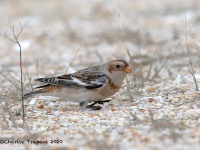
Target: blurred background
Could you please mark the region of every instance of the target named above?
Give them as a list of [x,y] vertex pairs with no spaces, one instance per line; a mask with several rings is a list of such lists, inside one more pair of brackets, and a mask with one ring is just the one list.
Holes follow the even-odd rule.
[[[31,74],[35,72],[34,68],[38,60],[39,70],[43,71],[48,70],[45,74],[54,73],[54,70],[60,71],[68,66],[69,62],[73,59],[77,51],[79,50],[77,57],[73,61],[73,65],[78,65],[82,64],[87,65],[101,63],[114,57],[128,59],[127,49],[131,55],[145,54],[149,57],[154,57],[160,54],[159,58],[174,56],[177,53],[185,53],[185,39],[186,35],[185,16],[186,16],[188,36],[188,42],[192,52],[198,50],[200,45],[199,32],[200,1],[196,0],[165,0],[161,1],[157,0],[132,0],[134,1],[124,0],[111,1],[103,0],[90,0],[86,1],[76,0],[63,0],[62,2],[54,0],[49,1],[47,0],[0,0],[0,32],[11,36],[11,31],[7,25],[10,19],[16,27],[16,32],[20,22],[27,25],[20,36],[20,40],[23,52],[23,61]],[[6,70],[18,65],[18,47],[2,37],[0,44],[0,69]]]

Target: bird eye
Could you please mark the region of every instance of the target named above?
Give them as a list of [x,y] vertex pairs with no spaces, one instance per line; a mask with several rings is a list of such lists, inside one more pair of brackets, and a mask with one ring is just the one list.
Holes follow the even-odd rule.
[[120,68],[120,65],[116,65],[116,68]]

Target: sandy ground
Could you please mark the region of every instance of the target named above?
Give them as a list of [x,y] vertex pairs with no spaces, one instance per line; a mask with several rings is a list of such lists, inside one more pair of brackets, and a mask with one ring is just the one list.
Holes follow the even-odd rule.
[[110,98],[112,101],[103,105],[101,111],[81,111],[76,103],[62,101],[56,98],[39,96],[26,101],[26,126],[22,128],[23,120],[18,109],[20,92],[11,82],[18,86],[20,77],[19,56],[19,50],[18,46],[2,36],[0,40],[0,69],[1,73],[0,80],[0,149],[68,149],[73,150],[106,149],[126,150],[150,149],[154,150],[169,149],[185,150],[190,149],[197,150],[200,146],[200,94],[196,90],[189,63],[190,55],[197,83],[200,86],[200,55],[199,51],[200,41],[199,34],[200,2],[196,0],[150,0],[136,1],[122,0],[114,1],[98,0],[94,1],[68,0],[63,1],[31,0],[0,0],[0,32],[12,39],[12,33],[8,25],[13,22],[17,33],[20,29],[20,21],[25,27],[19,38],[22,49],[24,81],[24,88],[25,92],[31,91],[32,87],[36,86],[34,79],[38,77],[54,76],[66,73],[67,67],[71,64],[67,72],[73,72],[84,67],[103,63],[114,58],[127,60],[133,69],[133,73],[128,78],[119,92]]

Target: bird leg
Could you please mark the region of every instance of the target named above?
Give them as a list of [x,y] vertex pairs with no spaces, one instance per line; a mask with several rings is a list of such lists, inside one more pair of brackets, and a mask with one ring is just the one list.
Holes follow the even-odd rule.
[[99,100],[101,101],[96,101],[89,105],[87,106],[94,106],[96,104],[103,104],[107,102],[110,102],[112,100]]
[[82,102],[79,103],[79,106],[81,110],[84,110],[86,107],[86,103],[82,101]]
[[84,102],[80,102],[80,104],[79,104],[81,109],[88,108],[92,110],[99,110],[103,107],[99,106],[93,106],[96,104],[102,104],[112,101],[110,100],[99,100],[101,101],[96,101],[89,105],[85,105],[87,104]]
[[88,103],[84,102],[80,102],[80,104],[79,105],[81,110],[84,110],[86,108],[93,110],[99,110],[103,107],[100,106],[88,105],[85,105]]
[[96,103],[101,104],[102,104],[112,101],[110,100],[99,100],[101,101],[96,101]]

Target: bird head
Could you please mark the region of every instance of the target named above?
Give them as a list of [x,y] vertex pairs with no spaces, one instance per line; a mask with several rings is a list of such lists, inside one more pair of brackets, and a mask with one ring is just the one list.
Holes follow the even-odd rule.
[[110,77],[110,78],[116,82],[120,81],[118,82],[122,83],[127,74],[132,72],[131,68],[130,67],[126,61],[122,60],[111,60],[113,61],[108,62],[102,66],[105,68],[106,72]]
[[132,73],[132,71],[130,67],[126,61],[122,60],[112,60],[114,61],[109,61],[111,62],[106,63],[108,71],[110,74],[114,73],[119,72],[127,74],[128,73]]

